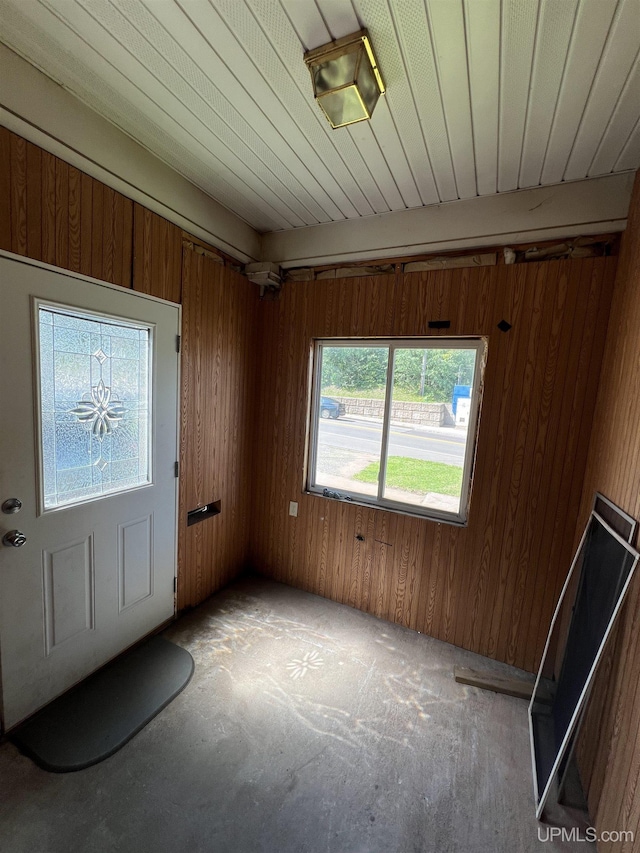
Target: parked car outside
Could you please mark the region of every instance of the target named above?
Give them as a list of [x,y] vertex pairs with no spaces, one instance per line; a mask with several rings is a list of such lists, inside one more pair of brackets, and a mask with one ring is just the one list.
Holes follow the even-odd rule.
[[339,402],[333,398],[324,396],[321,396],[320,405],[320,416],[325,419],[330,418],[336,419],[340,416],[346,414],[346,408],[344,403]]

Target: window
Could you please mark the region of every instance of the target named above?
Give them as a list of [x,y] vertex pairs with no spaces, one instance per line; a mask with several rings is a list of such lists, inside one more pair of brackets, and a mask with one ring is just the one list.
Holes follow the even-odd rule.
[[37,304],[39,414],[41,507],[45,511],[145,485],[151,482],[150,409],[150,376],[152,327],[113,318],[81,313],[64,306]]
[[312,493],[458,524],[466,524],[470,493],[483,372],[486,355],[486,342],[479,338],[408,338],[383,340],[367,339],[317,340],[313,349],[313,381],[307,487]]

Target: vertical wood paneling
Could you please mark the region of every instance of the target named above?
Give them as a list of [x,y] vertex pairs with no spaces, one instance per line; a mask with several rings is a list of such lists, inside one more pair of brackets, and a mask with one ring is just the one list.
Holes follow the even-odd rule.
[[11,186],[11,241],[10,250],[18,254],[26,255],[27,247],[27,227],[26,223],[27,217],[26,209],[27,205],[27,169],[26,156],[27,142],[21,137],[11,134],[10,146],[11,150],[10,168]]
[[133,268],[134,236],[133,227],[133,202],[123,196],[118,196],[118,203],[121,207],[122,211],[122,240],[121,267],[121,277],[118,283],[122,286],[132,286]]
[[512,278],[509,309],[510,321],[520,330],[519,341],[515,336],[511,342],[513,352],[513,368],[506,376],[500,405],[506,409],[506,421],[504,447],[504,463],[498,497],[498,507],[496,531],[499,535],[493,545],[496,550],[496,565],[500,570],[496,573],[492,599],[492,617],[487,626],[485,653],[492,657],[504,658],[504,648],[499,639],[503,617],[510,609],[510,585],[515,576],[520,556],[513,545],[516,534],[515,518],[522,480],[522,469],[525,457],[526,427],[532,404],[532,380],[535,367],[531,355],[535,347],[541,318],[540,295],[527,283],[527,273],[531,273],[531,267],[522,267],[507,278]]
[[[255,370],[254,358],[257,328],[258,289],[233,270],[183,245],[182,230],[136,203],[133,210],[134,251],[133,264],[135,290],[183,304],[182,325],[180,493],[178,536],[178,610],[198,604],[237,575],[247,565],[251,461]],[[187,528],[187,512],[214,500],[221,500],[221,514]]]
[[133,202],[61,160],[4,128],[0,128],[0,248],[57,266],[127,287],[132,287]]
[[[42,151],[42,202],[41,206],[42,228],[42,261],[56,265],[56,168],[57,158],[48,152]],[[92,226],[93,219],[90,223]]]
[[91,275],[91,254],[92,250],[91,229],[93,202],[93,180],[87,175],[81,172],[80,235],[80,273],[87,275]]
[[42,257],[42,220],[40,210],[40,205],[42,193],[42,150],[31,143],[27,143],[27,152],[26,174],[28,174],[26,207],[27,221],[27,255],[31,257]]
[[102,253],[102,273],[105,279],[110,281],[114,281],[116,272],[114,255],[115,247],[115,230],[113,217],[110,214],[115,202],[115,193],[109,186],[103,186],[102,191],[102,233],[101,237]]
[[[249,525],[250,479],[254,430],[255,337],[258,302],[257,289],[242,276],[206,257],[185,247],[183,254],[182,279],[183,328],[182,369],[181,485],[180,492],[178,609],[199,603],[238,574],[247,564]],[[221,513],[190,527],[186,526],[187,511],[216,500],[221,500]],[[162,244],[153,244],[150,252],[162,252]],[[164,240],[164,227],[155,232]]]
[[181,301],[182,257],[182,230],[135,202],[133,211],[134,227],[134,285],[136,290],[178,303]]
[[[475,509],[478,494],[488,496],[488,508],[485,515],[482,535],[475,538],[475,563],[474,582],[468,585],[467,602],[469,617],[465,623],[461,643],[471,648],[483,648],[487,641],[480,615],[488,606],[486,602],[491,601],[492,589],[495,578],[491,565],[499,502],[499,490],[504,457],[502,451],[505,435],[505,420],[508,408],[505,404],[507,392],[505,376],[509,376],[514,354],[513,339],[509,334],[494,335],[491,341],[491,351],[486,365],[483,410],[495,412],[493,429],[483,435],[485,450],[484,463],[476,465],[471,500]],[[495,273],[487,271],[484,276],[481,305],[485,306],[483,315],[477,319],[485,325],[476,325],[476,331],[488,327],[492,320],[500,311],[506,297],[507,279],[507,269],[500,269]],[[433,599],[430,603],[430,619],[433,622]],[[514,315],[510,310],[508,315],[513,319]]]
[[[596,490],[603,493],[636,519],[640,519],[640,180],[637,175],[619,262],[588,456],[576,537],[584,526]],[[598,830],[627,830],[635,832],[636,846],[640,835],[640,577],[636,577],[629,591],[629,597],[620,615],[619,624],[598,674],[579,743],[578,757],[582,780],[587,790],[591,816]],[[636,850],[632,842],[625,844],[600,843],[599,850]]]
[[102,183],[94,184],[92,196],[92,237],[91,260],[91,274],[96,278],[103,269],[103,256],[104,252],[103,237],[103,197],[105,188]]
[[[55,265],[64,268],[69,268],[69,217],[70,212],[69,201],[69,164],[59,159],[56,162],[55,185]],[[106,280],[112,280],[111,276]]]
[[82,195],[81,186],[81,177],[82,173],[76,168],[70,167],[69,174],[69,268],[75,271],[79,272],[81,268],[81,225],[82,221],[81,212]]
[[[479,652],[531,669],[538,663],[556,594],[570,563],[573,531],[578,511],[590,429],[616,259],[602,258],[477,269],[453,270],[382,277],[287,283],[278,299],[262,304],[260,315],[260,364],[258,432],[261,450],[255,461],[252,552],[252,564],[271,576]],[[302,480],[309,388],[309,348],[313,337],[423,335],[431,319],[450,319],[450,335],[485,335],[490,339],[469,526],[461,528],[305,495]],[[506,335],[495,328],[503,317],[514,325]],[[288,501],[299,501],[298,518],[288,517]]]

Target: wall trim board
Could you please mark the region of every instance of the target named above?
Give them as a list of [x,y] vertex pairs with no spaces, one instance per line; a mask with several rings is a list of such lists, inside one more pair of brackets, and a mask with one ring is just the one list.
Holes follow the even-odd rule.
[[260,255],[260,236],[252,227],[201,190],[117,127],[99,115],[72,94],[4,45],[0,45],[0,124],[184,229],[245,263],[257,260]]
[[263,235],[262,259],[279,263],[283,268],[320,265],[350,261],[362,261],[436,252],[451,252],[457,249],[491,247],[559,238],[570,238],[625,230],[634,173],[626,172],[592,179],[463,200],[334,223],[327,223]]

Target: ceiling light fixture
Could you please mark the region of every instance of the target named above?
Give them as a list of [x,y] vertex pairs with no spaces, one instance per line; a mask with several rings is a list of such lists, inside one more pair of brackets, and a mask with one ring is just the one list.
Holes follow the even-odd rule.
[[371,118],[379,96],[386,91],[368,35],[367,30],[363,30],[306,52],[304,58],[311,75],[315,97],[333,128],[340,127]]

